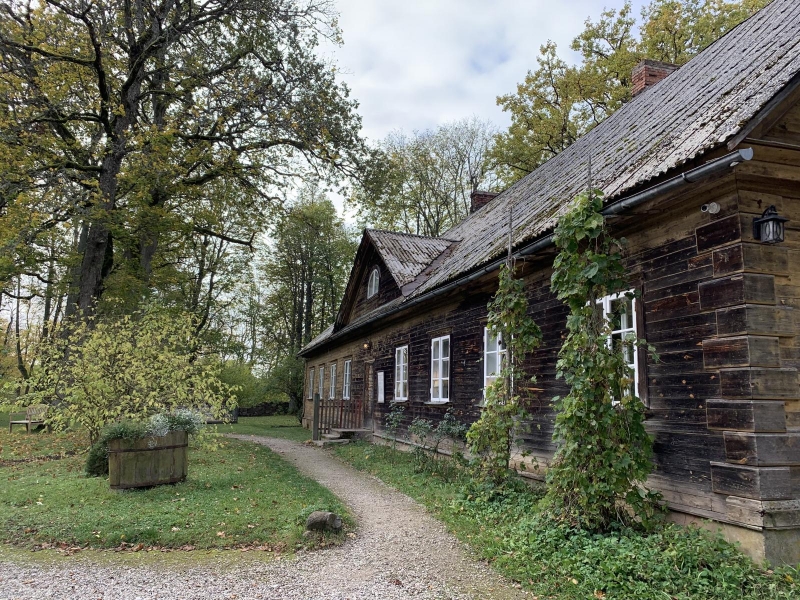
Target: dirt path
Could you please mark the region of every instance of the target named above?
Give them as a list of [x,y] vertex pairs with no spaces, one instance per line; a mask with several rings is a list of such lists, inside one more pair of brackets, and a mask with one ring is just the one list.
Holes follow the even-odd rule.
[[444,599],[506,600],[529,597],[470,555],[469,550],[451,535],[416,502],[369,476],[361,473],[317,448],[286,440],[242,435],[233,437],[266,445],[300,470],[329,488],[350,507],[358,522],[356,536],[341,546],[264,563],[250,559],[238,563],[234,560],[204,560],[201,564],[167,565],[114,565],[94,563],[88,554],[49,566],[0,561],[0,600],[22,598],[101,599],[189,599],[200,598],[300,600],[363,600]]

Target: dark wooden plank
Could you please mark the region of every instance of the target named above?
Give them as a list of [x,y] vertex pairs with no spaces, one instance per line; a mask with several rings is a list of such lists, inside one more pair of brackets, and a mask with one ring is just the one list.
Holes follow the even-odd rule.
[[709,429],[728,430],[751,432],[774,432],[778,433],[786,431],[786,414],[783,401],[740,401],[720,399],[710,399],[706,401],[707,415],[707,425]]
[[675,296],[671,296],[651,302],[645,302],[645,309],[648,324],[656,321],[699,312],[700,308],[699,299],[699,293],[695,291]]
[[762,305],[749,305],[740,307],[726,308],[717,310],[718,335],[739,335],[748,333],[753,334],[780,336],[795,336],[795,331],[792,311],[778,307]]
[[714,274],[713,266],[709,264],[695,269],[686,270],[657,278],[659,279],[646,280],[644,284],[644,290],[645,294],[661,288],[670,287],[683,284],[701,281],[712,277]]
[[779,338],[775,337],[751,336],[737,336],[703,340],[703,359],[705,368],[714,368],[748,366],[781,367],[780,357]]
[[711,472],[712,490],[716,493],[761,500],[781,500],[793,498],[790,471],[789,467],[775,467],[769,468],[734,465],[714,462],[711,466]]
[[753,274],[746,273],[744,274],[700,283],[699,288],[701,311],[710,310],[747,303],[758,304],[776,304],[775,293],[774,276],[770,275]]
[[743,464],[757,466],[800,466],[800,432],[782,433],[747,433],[725,431],[724,436],[726,462],[734,464]]
[[720,369],[720,385],[721,397],[732,399],[796,399],[800,394],[798,383],[797,370],[792,368],[772,369],[760,368]]
[[697,248],[699,252],[707,250],[736,241],[741,239],[741,232],[739,216],[736,214],[712,222],[696,229]]
[[741,243],[713,251],[713,273],[715,277],[719,277],[744,270],[744,252]]

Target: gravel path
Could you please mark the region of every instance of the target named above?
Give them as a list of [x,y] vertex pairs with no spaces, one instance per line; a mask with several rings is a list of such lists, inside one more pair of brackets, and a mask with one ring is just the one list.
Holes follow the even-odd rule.
[[157,555],[139,565],[125,560],[116,565],[104,557],[96,561],[89,552],[48,564],[0,558],[0,600],[50,598],[62,600],[116,599],[135,600],[174,599],[367,600],[442,599],[511,600],[528,596],[472,556],[467,548],[451,535],[416,502],[371,477],[359,472],[317,448],[282,439],[247,436],[231,436],[268,446],[303,472],[329,488],[350,507],[358,522],[356,536],[340,546],[265,562],[255,559],[255,552],[244,555],[229,552],[226,557],[162,564]]

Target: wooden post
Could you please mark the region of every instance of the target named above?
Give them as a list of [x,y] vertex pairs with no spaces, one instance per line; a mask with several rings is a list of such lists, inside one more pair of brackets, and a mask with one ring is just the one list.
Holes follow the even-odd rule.
[[312,434],[312,440],[317,441],[320,439],[320,398],[319,394],[314,394],[313,401],[313,411]]

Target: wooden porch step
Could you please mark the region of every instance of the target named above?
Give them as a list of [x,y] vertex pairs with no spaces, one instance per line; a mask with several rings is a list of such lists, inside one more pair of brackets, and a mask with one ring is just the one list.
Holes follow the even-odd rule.
[[346,434],[358,433],[367,432],[372,432],[372,430],[363,428],[330,428],[330,433],[337,433],[341,435]]
[[314,445],[321,447],[334,444],[347,444],[351,442],[351,440],[346,438],[338,438],[336,439],[325,439],[314,441],[313,442]]

